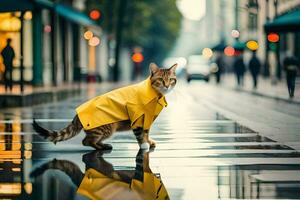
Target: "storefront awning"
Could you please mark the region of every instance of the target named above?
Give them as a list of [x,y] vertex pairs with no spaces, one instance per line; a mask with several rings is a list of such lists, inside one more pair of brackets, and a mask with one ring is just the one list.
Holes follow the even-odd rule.
[[296,10],[283,15],[276,18],[271,22],[266,23],[264,26],[265,31],[268,32],[294,32],[299,31],[300,33],[300,9],[298,9]]
[[32,10],[34,7],[34,5],[32,1],[30,0],[0,0],[0,12],[10,12],[21,11]]
[[54,3],[48,0],[35,0],[35,1],[38,5],[48,9],[54,10],[57,14],[75,23],[88,26],[97,26],[97,24],[86,15],[83,13],[74,9],[72,7],[57,3]]
[[96,26],[98,25],[85,14],[79,11],[78,11],[71,7],[62,4],[56,3],[54,3],[48,0],[0,0],[0,12],[10,12],[21,11],[34,10],[34,8],[43,8],[52,10],[62,17],[67,19],[75,23],[86,26]]
[[67,19],[68,19],[73,22],[76,23],[83,25],[90,26],[97,26],[97,24],[86,15],[85,14],[74,9],[70,7],[60,4],[55,4],[54,10],[61,16]]

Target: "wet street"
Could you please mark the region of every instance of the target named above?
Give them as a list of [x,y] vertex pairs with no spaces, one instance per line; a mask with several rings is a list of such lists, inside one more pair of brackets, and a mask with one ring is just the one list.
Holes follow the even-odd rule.
[[[83,132],[70,140],[54,145],[37,136],[33,131],[31,124],[34,117],[42,125],[50,129],[60,129],[72,120],[77,106],[91,97],[106,91],[109,87],[90,87],[83,90],[81,96],[54,103],[45,104],[32,107],[9,109],[2,109],[0,113],[0,198],[9,199],[113,199],[169,199],[176,200],[217,199],[300,199],[300,155],[296,149],[298,143],[291,143],[295,140],[292,136],[295,130],[300,130],[295,125],[292,131],[275,130],[283,132],[280,138],[274,130],[271,121],[281,127],[292,125],[288,123],[299,123],[298,107],[260,97],[253,97],[249,94],[241,94],[237,91],[228,91],[220,92],[221,88],[201,83],[193,83],[189,85],[182,83],[171,93],[167,96],[168,106],[160,115],[155,122],[150,132],[153,139],[157,141],[157,146],[154,151],[146,152],[140,152],[134,136],[131,132],[118,132],[106,142],[113,145],[113,150],[109,152],[96,152],[91,148],[82,146]],[[290,115],[290,119],[285,123],[284,119],[279,123],[273,120],[269,120],[254,109],[255,105],[267,110],[264,114],[272,116]],[[239,104],[245,99],[255,103],[250,105]],[[139,196],[144,193],[144,198]],[[228,102],[232,102],[230,108]]]

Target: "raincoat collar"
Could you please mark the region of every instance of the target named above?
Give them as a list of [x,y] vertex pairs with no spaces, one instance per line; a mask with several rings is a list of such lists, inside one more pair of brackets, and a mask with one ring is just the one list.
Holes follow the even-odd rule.
[[142,97],[141,100],[143,103],[145,105],[152,101],[152,100],[156,99],[161,106],[166,107],[167,105],[167,103],[164,95],[163,95],[158,92],[152,87],[150,78],[149,76],[146,80],[141,83],[140,87],[141,97]]

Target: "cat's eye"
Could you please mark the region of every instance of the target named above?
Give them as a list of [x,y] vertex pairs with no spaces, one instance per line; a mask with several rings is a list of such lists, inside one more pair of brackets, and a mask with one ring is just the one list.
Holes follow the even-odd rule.
[[158,78],[157,80],[161,81],[162,83],[164,81],[163,78]]
[[170,78],[171,83],[172,82],[176,82],[176,79],[174,78]]

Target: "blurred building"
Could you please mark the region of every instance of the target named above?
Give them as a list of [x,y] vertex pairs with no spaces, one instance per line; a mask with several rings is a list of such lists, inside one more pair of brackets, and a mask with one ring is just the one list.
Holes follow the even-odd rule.
[[[279,33],[280,40],[275,49],[271,49],[267,40],[267,33],[265,32],[264,25],[267,23],[271,23],[279,17],[288,13],[294,12],[300,9],[300,0],[260,0],[262,1],[254,0],[236,0],[236,14],[235,27],[240,33],[239,40],[245,42],[249,40],[257,40],[259,45],[257,52],[258,57],[265,63],[266,63],[264,73],[268,73],[269,72],[272,77],[281,77],[281,62],[287,51],[289,51],[295,55],[300,59],[300,50],[298,46],[300,37],[299,31],[291,30],[286,30]],[[246,53],[246,61],[251,56]],[[274,32],[278,32],[275,29]]]
[[[16,83],[20,81],[35,85],[57,85],[66,82],[80,81],[82,74],[91,74],[96,75],[99,70],[97,68],[101,61],[99,60],[101,56],[97,57],[96,54],[100,54],[100,40],[101,30],[96,22],[89,18],[83,11],[85,7],[85,0],[63,0],[59,1],[41,0],[2,0],[0,3],[0,52],[6,44],[6,39],[11,38],[13,47],[16,53],[16,57],[14,61],[13,79]],[[93,32],[93,41],[84,39],[84,33],[89,30]],[[4,72],[4,66],[2,62],[2,58],[0,58],[0,71]]]
[[[267,40],[267,33],[264,27],[268,23],[272,23],[281,17],[287,14],[293,14],[296,20],[300,17],[293,13],[300,9],[300,0],[213,0],[208,1],[203,1],[202,6],[205,6],[206,10],[205,14],[200,20],[190,20],[185,17],[182,22],[182,28],[180,36],[172,53],[171,56],[187,56],[193,54],[200,54],[203,48],[208,47],[222,46],[222,44],[233,46],[237,43],[244,44],[250,40],[254,40],[258,42],[259,47],[257,51],[257,55],[264,65],[263,74],[270,74],[273,79],[280,78],[282,70],[281,63],[287,52],[290,52],[300,58],[300,49],[299,45],[300,35],[300,29],[294,30],[284,28],[280,31],[276,30],[272,31],[279,35],[279,42],[271,44]],[[244,53],[244,60],[247,64],[253,52],[247,50]],[[229,64],[230,62],[230,57],[226,57]],[[191,4],[191,7],[197,5]]]

